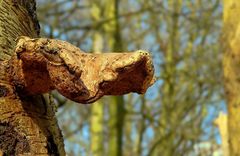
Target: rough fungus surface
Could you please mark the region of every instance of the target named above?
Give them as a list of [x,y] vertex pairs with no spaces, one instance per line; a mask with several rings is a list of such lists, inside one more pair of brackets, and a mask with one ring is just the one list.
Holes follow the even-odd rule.
[[154,81],[153,74],[154,74],[154,70],[151,58],[148,52],[142,51],[138,51],[130,53],[115,53],[93,54],[83,52],[78,48],[64,41],[43,38],[33,39],[26,37],[20,37],[15,50],[16,53],[10,61],[11,68],[9,73],[13,84],[22,95],[31,95],[43,93],[56,89],[64,96],[74,101],[82,103],[91,103],[99,99],[104,95],[122,95],[130,92],[145,93],[148,87],[152,85]]
[[17,155],[27,153],[31,150],[30,149],[29,143],[26,137],[24,136],[23,136],[15,131],[14,127],[7,123],[0,123],[0,151],[4,152],[2,154],[7,156],[10,155]]

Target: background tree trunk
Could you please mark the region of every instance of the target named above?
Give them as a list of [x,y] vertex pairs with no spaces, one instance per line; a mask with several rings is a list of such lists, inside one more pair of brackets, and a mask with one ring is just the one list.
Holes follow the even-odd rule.
[[[103,100],[99,100],[93,104],[91,108],[91,153],[95,156],[100,156],[104,155],[104,142],[103,135],[104,137],[103,131],[104,125],[103,120],[104,122],[104,105],[102,101]],[[102,34],[101,34],[99,29],[98,29],[93,36],[93,52],[96,53],[101,53],[102,50],[103,52],[103,39]],[[100,4],[101,2],[97,0],[96,0],[93,2],[93,6],[91,12],[92,16],[95,21],[99,21],[101,17],[101,8]]]
[[[123,139],[124,119],[125,115],[124,102],[123,96],[116,96],[111,98],[108,106],[109,110],[109,138],[108,142],[109,146],[108,152],[108,156],[122,156],[123,154]],[[108,38],[108,47],[110,51],[119,52],[123,50],[121,36],[119,18],[119,0],[105,0],[104,3],[105,6],[104,15],[106,19],[114,19],[108,23],[109,24],[104,25],[104,29]]]
[[57,124],[57,121],[55,117],[55,107],[50,96],[48,94],[28,97],[20,97],[17,91],[22,86],[17,86],[15,87],[11,85],[8,75],[8,70],[9,66],[8,61],[14,53],[14,48],[16,43],[16,39],[20,36],[38,37],[39,31],[40,30],[35,11],[35,1],[33,0],[18,1],[8,0],[0,0],[0,152],[4,155],[39,155],[37,154],[46,155],[65,155],[62,136]]
[[224,46],[224,52],[225,52],[223,61],[225,90],[226,95],[228,104],[228,120],[227,118],[228,123],[229,145],[229,155],[234,156],[240,156],[240,132],[239,134],[240,126],[240,82],[239,84],[240,76],[240,70],[239,66],[240,58],[240,26],[239,22],[240,10],[240,1],[230,0],[224,0],[224,14],[223,19],[224,25],[223,34],[223,38],[222,42]]

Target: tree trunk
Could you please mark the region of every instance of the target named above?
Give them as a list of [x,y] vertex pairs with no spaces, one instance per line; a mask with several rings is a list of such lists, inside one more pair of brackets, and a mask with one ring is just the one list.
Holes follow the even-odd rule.
[[40,30],[35,11],[35,0],[15,1],[17,0],[0,0],[0,152],[4,155],[65,155],[63,141],[61,133],[59,129],[55,115],[55,107],[52,99],[48,94],[35,96],[24,97],[20,97],[17,91],[19,86],[12,86],[8,76],[8,70],[9,66],[8,61],[13,54],[16,43],[16,39],[20,36],[28,36],[32,38],[37,38]]
[[[103,126],[104,114],[104,106],[102,100],[100,100],[96,102],[91,106],[91,153],[95,156],[100,156],[104,155],[104,147],[103,136],[104,136],[103,132],[104,124]],[[93,36],[93,49],[94,53],[98,53],[99,55],[103,49],[103,39],[102,34],[98,31],[97,30]],[[92,16],[94,20],[95,21],[99,21],[101,18],[101,8],[99,4],[100,3],[98,0],[93,2],[93,7],[91,11]]]
[[[109,106],[109,140],[108,144],[109,144],[108,156],[122,156],[123,154],[123,140],[124,119],[125,115],[124,102],[123,96],[118,96],[114,97],[111,97]],[[122,45],[120,29],[119,20],[119,0],[106,0],[104,16],[107,19],[113,19],[113,20],[104,26],[105,30],[109,38],[108,39],[108,43],[110,50],[114,51],[115,52],[119,52],[123,49]]]
[[[151,148],[149,155],[161,154],[166,155],[175,155],[177,151],[176,149],[177,143],[176,139],[178,135],[174,129],[180,124],[177,122],[180,116],[175,109],[178,102],[176,102],[176,96],[177,94],[176,89],[177,75],[176,77],[177,66],[174,58],[177,54],[177,52],[180,48],[180,19],[181,9],[183,6],[183,0],[168,0],[169,7],[173,12],[167,21],[167,25],[168,40],[166,46],[166,50],[164,51],[165,61],[163,76],[163,81],[165,82],[162,86],[161,91],[163,95],[161,103],[160,125],[162,125],[158,133],[159,133],[160,138]],[[158,143],[161,139],[161,145]]]
[[224,11],[223,20],[224,24],[223,33],[223,38],[222,42],[224,47],[224,57],[223,61],[224,75],[225,91],[227,99],[228,107],[228,117],[227,122],[228,120],[229,148],[229,155],[234,156],[239,156],[240,154],[240,116],[240,70],[239,66],[240,58],[240,26],[239,22],[240,10],[240,1],[232,0],[224,0]]

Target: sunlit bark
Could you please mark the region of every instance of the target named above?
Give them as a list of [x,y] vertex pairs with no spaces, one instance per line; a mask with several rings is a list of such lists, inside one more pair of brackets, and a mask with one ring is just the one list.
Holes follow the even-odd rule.
[[229,146],[229,155],[234,156],[240,156],[240,132],[239,134],[240,126],[240,82],[239,84],[240,76],[240,70],[239,66],[240,58],[240,25],[239,21],[240,11],[240,1],[230,0],[224,0],[224,6],[223,23],[224,23],[222,44],[224,48],[224,56],[223,63],[224,75],[225,91],[227,99],[228,113],[228,120],[227,118],[228,124]]

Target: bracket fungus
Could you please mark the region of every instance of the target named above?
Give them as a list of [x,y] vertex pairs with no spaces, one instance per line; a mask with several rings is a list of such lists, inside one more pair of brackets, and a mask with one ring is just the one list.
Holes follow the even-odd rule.
[[85,53],[78,48],[67,42],[59,40],[42,38],[32,39],[31,38],[22,36],[18,40],[16,47],[14,56],[11,58],[9,72],[11,80],[19,94],[26,95],[31,95],[43,93],[56,89],[64,96],[74,101],[82,103],[91,103],[99,99],[104,95],[122,95],[130,92],[145,93],[148,87],[154,83],[154,70],[151,58],[148,52],[142,51],[141,50],[130,53],[109,53],[97,54]]

